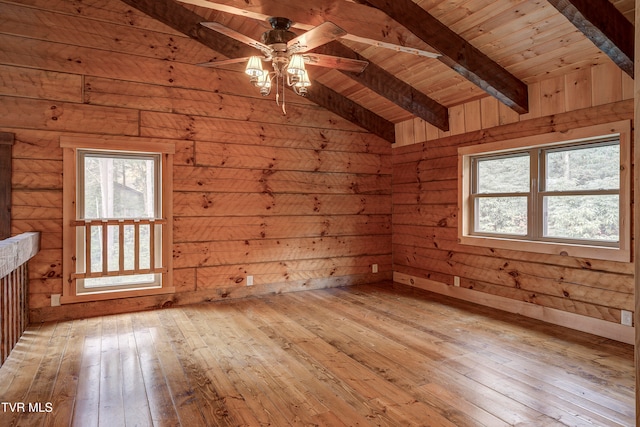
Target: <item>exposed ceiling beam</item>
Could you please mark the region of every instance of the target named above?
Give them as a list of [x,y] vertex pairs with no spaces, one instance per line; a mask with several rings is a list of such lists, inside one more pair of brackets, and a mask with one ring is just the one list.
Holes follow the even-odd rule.
[[[414,88],[373,63],[369,63],[362,73],[356,73],[345,71],[341,72],[411,113],[444,131],[449,131],[448,109],[423,93]],[[368,60],[347,47],[336,41],[316,48],[313,52],[361,60]]]
[[439,60],[494,97],[517,112],[523,114],[528,112],[528,90],[525,84],[439,21],[416,3],[411,0],[366,0],[366,3],[382,11],[442,54]]
[[314,82],[308,89],[308,93],[307,97],[315,103],[368,130],[372,133],[392,143],[395,143],[395,125],[380,117],[369,110],[343,96],[326,86]]
[[[255,55],[256,50],[233,39],[200,25],[206,19],[171,0],[123,0],[123,2],[200,42],[223,55],[231,58]],[[308,99],[351,122],[390,142],[395,143],[395,125],[389,121],[368,110],[345,97],[323,86],[319,82],[314,82],[313,89],[309,91]]]
[[634,25],[608,0],[547,0],[602,51],[606,54],[626,73],[633,78],[634,74],[634,36],[635,32]]

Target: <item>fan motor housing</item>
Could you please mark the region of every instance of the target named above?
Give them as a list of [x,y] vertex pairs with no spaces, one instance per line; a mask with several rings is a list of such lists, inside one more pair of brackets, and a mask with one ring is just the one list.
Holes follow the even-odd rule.
[[[271,47],[278,51],[284,51],[288,42],[298,36],[294,33],[288,30],[293,22],[287,18],[279,17],[271,17],[269,21],[273,29],[265,32],[262,36],[262,42],[266,45]],[[284,47],[280,46],[275,45],[284,45]]]

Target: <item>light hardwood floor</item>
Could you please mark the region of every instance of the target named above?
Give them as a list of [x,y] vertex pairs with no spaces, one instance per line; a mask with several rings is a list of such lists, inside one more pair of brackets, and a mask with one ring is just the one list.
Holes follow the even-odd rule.
[[[631,426],[634,422],[634,371],[632,346],[565,329],[402,286],[389,284],[312,291],[30,326],[0,373],[0,426],[20,425],[135,426],[155,425],[210,426],[358,426],[501,426],[510,425]],[[22,413],[15,403],[26,403]]]

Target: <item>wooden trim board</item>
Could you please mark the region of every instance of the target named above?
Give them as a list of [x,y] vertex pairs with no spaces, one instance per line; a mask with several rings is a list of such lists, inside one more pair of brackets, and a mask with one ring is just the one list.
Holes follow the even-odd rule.
[[560,326],[569,328],[630,344],[634,344],[634,328],[590,317],[512,299],[488,294],[461,287],[457,287],[432,280],[413,276],[398,272],[393,272],[393,281],[399,283],[486,306],[512,313],[518,314]]
[[11,236],[11,214],[12,164],[12,147],[14,143],[14,133],[0,132],[0,239],[5,239]]

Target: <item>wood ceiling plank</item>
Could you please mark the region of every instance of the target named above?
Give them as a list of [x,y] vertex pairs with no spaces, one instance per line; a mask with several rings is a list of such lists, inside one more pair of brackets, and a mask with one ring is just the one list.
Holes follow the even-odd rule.
[[577,44],[571,47],[566,47],[560,50],[536,57],[535,60],[528,62],[522,62],[513,67],[514,73],[527,73],[529,82],[539,81],[582,68],[588,68],[596,64],[602,64],[610,60],[603,53],[596,49],[591,50],[592,46],[587,40],[581,44]]
[[[459,34],[472,28],[477,27],[481,24],[491,22],[492,18],[509,9],[513,5],[509,2],[487,2],[487,0],[472,0],[463,5],[461,8],[452,9],[453,13],[449,13],[438,19],[449,27],[453,31]],[[464,10],[464,12],[459,11]]]
[[624,71],[630,76],[634,78],[634,42],[635,32],[634,27],[609,0],[547,0],[577,28],[599,48],[606,54]]
[[444,21],[443,22],[465,39],[469,41],[480,49],[480,45],[476,43],[476,39],[486,34],[492,34],[501,30],[507,33],[509,42],[512,41],[513,34],[524,28],[538,28],[542,25],[545,25],[545,21],[553,21],[557,22],[562,20],[557,18],[557,13],[550,5],[543,3],[541,4],[527,1],[523,3],[500,2],[500,5],[505,7],[498,7],[493,3],[475,15],[453,26]]
[[367,3],[381,10],[443,54],[439,60],[517,112],[524,115],[528,110],[528,91],[525,84],[455,33],[450,30],[426,11],[410,0],[367,0]]
[[[150,0],[124,0],[125,3],[198,41],[230,58],[254,55],[256,51],[252,48],[200,25],[204,18],[171,0],[158,1]],[[309,91],[308,99],[390,142],[395,142],[395,128],[394,124],[337,93],[317,83]]]
[[484,35],[475,39],[474,43],[485,52],[490,52],[491,57],[504,66],[508,68],[502,61],[502,58],[514,54],[518,55],[530,49],[537,49],[537,45],[556,40],[561,41],[577,37],[583,38],[575,29],[568,32],[565,26],[557,26],[547,20],[528,26],[520,27],[516,32],[512,26],[496,29],[493,33]]
[[[522,65],[526,66],[524,63],[540,62],[539,57],[561,57],[566,54],[566,49],[575,50],[574,46],[578,45],[586,50],[581,52],[582,55],[597,54],[601,52],[586,40],[579,33],[575,32],[568,34],[560,33],[556,37],[543,42],[530,45],[524,42],[510,46],[502,50],[495,56],[496,60],[501,62],[505,67],[510,69],[514,66]],[[550,66],[549,72],[553,71]],[[550,35],[554,35],[550,30]]]

